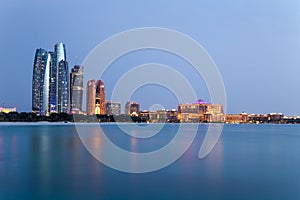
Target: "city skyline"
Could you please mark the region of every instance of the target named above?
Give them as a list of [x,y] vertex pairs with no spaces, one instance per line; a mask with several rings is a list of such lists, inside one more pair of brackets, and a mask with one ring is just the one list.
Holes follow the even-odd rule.
[[[121,102],[116,102],[106,99],[104,82],[100,79],[96,81],[94,80],[88,80],[86,87],[86,109],[83,111],[83,104],[84,88],[83,84],[84,76],[84,65],[75,65],[69,72],[68,64],[66,57],[66,46],[62,42],[54,44],[54,51],[48,51],[41,48],[36,49],[34,60],[32,80],[32,112],[42,116],[48,116],[52,113],[89,114],[88,115],[121,115]],[[203,99],[199,99],[194,103],[185,103],[179,102],[177,106],[178,110],[174,109],[168,109],[162,108],[154,110],[149,109],[140,110],[140,103],[130,100],[127,101],[124,108],[124,114],[134,116],[145,115],[149,115],[149,112],[170,111],[175,111],[181,114],[179,121],[185,122],[189,122],[197,120],[215,122],[224,122],[226,117],[223,111],[223,104],[206,103]],[[229,118],[233,121],[238,120],[242,121],[239,115],[247,114],[243,111],[238,114],[228,114]],[[283,117],[283,113],[270,113],[270,115],[276,114]],[[16,111],[16,107],[11,109],[7,108],[6,110]],[[257,114],[250,114],[250,116]]]
[[[121,115],[121,102],[116,102],[106,99],[106,95],[104,82],[101,79],[97,80],[88,80],[86,87],[86,110],[83,110],[83,105],[84,87],[83,83],[84,77],[84,65],[75,65],[69,72],[68,64],[66,57],[66,45],[60,42],[54,45],[54,51],[48,51],[41,48],[37,48],[34,58],[32,81],[32,112],[41,116],[48,116],[53,113],[87,114],[88,115]],[[223,105],[219,104],[207,104],[206,101],[199,99],[194,103],[178,104],[178,113],[176,109],[169,110],[161,107],[154,110],[140,110],[140,103],[130,100],[127,101],[124,108],[124,114],[132,116],[141,117],[146,121],[151,119],[150,118],[149,112],[167,112],[163,115],[167,116],[169,112],[177,112],[176,119],[168,119],[171,121],[178,121],[177,114],[180,113],[179,121],[188,122],[200,120],[200,121],[221,122],[225,122],[225,116],[223,112]],[[176,115],[173,113],[172,118]],[[11,110],[16,111],[15,108]]]
[[[32,113],[20,114],[23,120],[38,120],[37,116],[43,117],[46,116],[51,120],[55,120],[52,114],[68,114],[61,119],[72,120],[72,114],[81,114],[80,121],[84,121],[95,120],[95,118],[89,119],[82,116],[96,116],[97,122],[110,122],[131,120],[134,122],[152,122],[156,123],[159,122],[177,123],[181,122],[186,123],[195,123],[199,122],[214,123],[298,123],[299,117],[290,116],[286,117],[281,113],[257,114],[249,114],[242,112],[235,114],[230,114],[224,113],[224,109],[222,104],[207,103],[204,99],[199,99],[192,103],[178,103],[177,109],[167,109],[158,104],[154,104],[155,106],[147,110],[142,110],[139,103],[129,99],[126,103],[124,109],[124,115],[121,111],[121,102],[118,102],[106,99],[106,94],[105,85],[102,79],[95,80],[93,79],[87,81],[86,88],[86,110],[83,109],[84,83],[84,65],[75,65],[69,72],[68,64],[66,57],[66,45],[62,43],[56,43],[54,46],[54,51],[48,51],[41,48],[36,49],[34,60],[32,79]],[[1,107],[2,121],[9,120],[9,112],[16,112],[16,108],[2,108],[5,106]],[[18,113],[14,119],[17,120]],[[48,118],[39,118],[43,120]],[[6,117],[4,113],[8,114]],[[130,80],[135,81],[135,79]]]
[[[17,2],[2,1],[0,7],[2,31],[0,40],[3,45],[3,52],[1,56],[0,103],[4,102],[7,107],[16,107],[21,111],[31,111],[30,97],[32,70],[32,55],[35,48],[42,47],[49,50],[56,41],[62,41],[68,45],[68,58],[69,66],[80,65],[92,49],[102,41],[115,34],[128,29],[147,26],[164,27],[180,31],[188,35],[204,46],[218,67],[224,80],[227,96],[227,113],[238,113],[244,111],[248,113],[261,113],[282,112],[288,115],[300,115],[300,108],[296,105],[300,98],[298,91],[298,83],[300,70],[299,66],[300,60],[299,56],[300,48],[298,44],[300,32],[298,24],[300,3],[296,1],[274,2],[247,1],[239,2],[218,2],[218,7],[212,2],[200,2],[196,1],[184,2],[152,2],[146,3],[136,2],[134,6],[130,6],[123,2],[107,3],[103,2],[83,3],[65,1],[60,3],[61,7],[68,8],[63,12],[56,11],[54,2],[37,2],[33,1]],[[169,55],[157,55],[161,52],[146,52],[136,52],[113,63],[112,68],[103,80],[106,84],[106,88],[111,91],[120,74],[139,64],[152,61],[168,64],[179,70],[189,78],[198,91],[197,97],[211,100],[201,77],[194,76],[193,71],[184,63]],[[143,109],[148,109],[155,101],[163,105],[168,103],[165,99],[171,97],[170,107],[174,108],[178,103],[166,89],[148,86],[138,90],[133,99],[141,103]],[[155,99],[151,97],[155,90],[165,92],[165,96]],[[53,11],[52,17],[44,16],[42,11],[45,6]],[[111,74],[116,74],[111,83],[107,81]],[[81,10],[82,15],[75,14],[71,10]],[[35,14],[25,11],[35,7]],[[146,93],[150,93],[150,98],[141,98]],[[16,94],[23,96],[19,99]],[[110,17],[113,12],[115,17]],[[108,91],[107,96],[112,96]]]

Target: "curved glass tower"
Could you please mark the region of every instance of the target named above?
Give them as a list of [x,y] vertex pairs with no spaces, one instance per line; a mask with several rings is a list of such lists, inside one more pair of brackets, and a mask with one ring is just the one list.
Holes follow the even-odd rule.
[[35,55],[33,71],[32,88],[32,111],[40,115],[48,115],[52,113],[64,113],[68,112],[69,104],[69,76],[68,63],[66,60],[66,54],[65,45],[62,43],[57,43],[54,48],[55,52],[49,52],[43,49],[37,49]]
[[54,48],[57,56],[56,58],[57,62],[57,66],[60,61],[65,61],[66,59],[66,51],[65,44],[61,43],[57,43]]
[[47,53],[45,61],[44,73],[44,77],[42,91],[43,100],[42,105],[42,113],[48,115],[50,111],[49,106],[49,92],[50,78],[49,80],[50,75],[50,71],[51,55],[48,53]]
[[51,59],[51,55],[45,50],[40,48],[36,50],[36,54],[35,55],[33,71],[32,88],[32,111],[40,115],[48,115],[50,111],[49,102],[49,93],[50,77]]
[[[51,56],[52,54],[51,68],[50,77],[51,75],[50,92],[50,104],[51,109],[50,112],[58,113],[62,112],[61,105],[59,105],[61,107],[58,107],[59,102],[58,96],[60,96],[62,95],[58,93],[59,91],[59,84],[58,86],[59,79],[64,79],[60,77],[59,78],[60,74],[64,75],[66,73],[68,74],[68,70],[67,72],[65,72],[59,71],[59,67],[59,63],[62,61],[66,61],[66,53],[65,44],[61,43],[57,43],[54,47],[54,52],[50,52]],[[65,67],[61,67],[60,70],[65,70]]]

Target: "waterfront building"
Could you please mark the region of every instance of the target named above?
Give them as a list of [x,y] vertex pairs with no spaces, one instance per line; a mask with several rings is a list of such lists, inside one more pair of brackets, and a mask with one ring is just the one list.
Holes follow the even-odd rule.
[[95,113],[95,108],[96,86],[95,80],[89,80],[87,83],[86,100],[86,113],[89,115],[94,115]]
[[205,107],[206,111],[203,115],[203,120],[200,121],[207,122],[225,122],[225,116],[223,112],[223,106],[220,104],[205,104]]
[[175,123],[179,122],[178,117],[178,111],[175,109],[171,109],[173,110],[167,110],[166,115],[166,122],[170,122],[174,123],[175,121]]
[[68,76],[69,72],[68,67],[68,63],[66,60],[66,51],[65,44],[61,43],[57,43],[54,47],[54,52],[48,52],[51,56],[50,80],[50,87],[49,92],[50,92],[49,96],[50,100],[50,113],[57,113],[68,112],[69,102],[69,97],[68,92],[69,86]]
[[268,121],[268,114],[252,114],[248,115],[248,122],[251,123],[257,123],[255,124],[263,123],[267,123]]
[[86,102],[86,106],[87,114],[89,115],[98,114],[102,114],[100,115],[106,114],[105,103],[105,89],[104,84],[102,80],[98,80],[96,83],[95,80],[89,80],[87,84]]
[[140,108],[140,106],[138,102],[128,101],[125,106],[125,114],[130,115],[138,115]]
[[58,72],[57,91],[57,107],[56,112],[61,113],[66,113],[68,112],[69,104],[69,77],[68,62],[63,60],[59,62],[58,68]]
[[153,111],[149,111],[149,121],[155,123],[159,122],[158,121],[157,115],[158,116],[157,112]]
[[157,122],[162,123],[166,122],[167,116],[167,111],[164,109],[160,110],[158,110],[156,111],[157,115]]
[[226,114],[226,117],[225,122],[228,123],[247,123],[248,121],[248,114],[244,112],[243,112],[239,114]]
[[79,114],[82,113],[82,107],[83,89],[83,83],[84,67],[79,65],[75,65],[72,69],[70,75],[70,109],[71,113]]
[[150,117],[149,113],[151,113],[147,110],[142,110],[144,111],[140,111],[139,114],[140,120],[143,122],[150,122]]
[[96,83],[96,89],[95,106],[95,114],[106,114],[105,107],[105,89],[104,84],[102,80],[98,80]]
[[119,102],[107,101],[105,102],[105,106],[106,114],[109,115],[114,115],[119,116],[121,113],[121,103]]
[[178,117],[178,111],[175,109],[169,110],[164,109],[155,111],[150,111],[144,110],[139,112],[139,116],[141,120],[141,121],[145,122],[162,123],[167,123],[165,122],[172,123],[176,122],[175,123],[179,122]]
[[288,123],[289,125],[289,123],[293,124],[300,123],[300,116],[283,116],[282,122],[284,123]]
[[181,122],[199,122],[204,120],[204,114],[206,111],[206,104],[190,103],[186,103],[188,104],[179,104],[178,107],[178,117]]
[[32,83],[32,112],[33,112],[39,115],[49,115],[50,111],[49,97],[50,85],[50,75],[51,57],[50,53],[43,49],[39,48],[40,49],[37,49],[35,54],[33,70]]
[[56,112],[54,113],[68,112],[69,102],[69,92],[68,63],[66,60],[66,54],[65,45],[62,43],[57,43],[54,48],[54,52],[44,50],[40,48],[36,50],[34,61],[32,81],[32,111],[39,115],[48,115],[51,113]]
[[0,113],[7,113],[5,114],[12,112],[17,112],[17,108],[16,107],[10,108],[0,107]]
[[182,122],[224,122],[225,120],[225,116],[223,112],[223,106],[220,104],[209,104],[202,100],[199,100],[194,103],[180,104],[178,106],[178,119]]
[[271,122],[275,123],[278,122],[282,121],[284,116],[282,113],[271,113],[269,114],[268,115],[268,121]]
[[268,114],[252,114],[248,115],[248,122],[251,123],[257,123],[255,124],[264,123],[282,123],[284,118],[284,115],[281,113],[272,113]]

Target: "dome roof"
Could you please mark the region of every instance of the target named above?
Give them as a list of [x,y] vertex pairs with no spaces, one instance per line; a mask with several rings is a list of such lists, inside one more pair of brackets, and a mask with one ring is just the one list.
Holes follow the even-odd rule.
[[203,99],[199,99],[194,103],[197,104],[206,104],[206,101],[202,100]]

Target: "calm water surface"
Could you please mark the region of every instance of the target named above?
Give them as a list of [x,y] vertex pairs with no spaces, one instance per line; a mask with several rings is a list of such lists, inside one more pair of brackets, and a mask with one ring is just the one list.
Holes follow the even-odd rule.
[[[6,126],[0,123],[0,199],[137,199],[255,199],[300,199],[300,125],[225,125],[222,135],[212,152],[205,159],[199,160],[198,153],[207,129],[207,125],[200,125],[196,138],[191,146],[185,154],[173,164],[159,171],[143,174],[130,174],[117,171],[105,166],[91,156],[82,144],[73,125],[30,125]],[[179,125],[170,124],[165,126],[160,134],[154,137],[146,139],[134,139],[122,133],[116,125],[103,125],[109,139],[124,149],[137,152],[146,152],[155,150],[165,145],[173,138]]]

